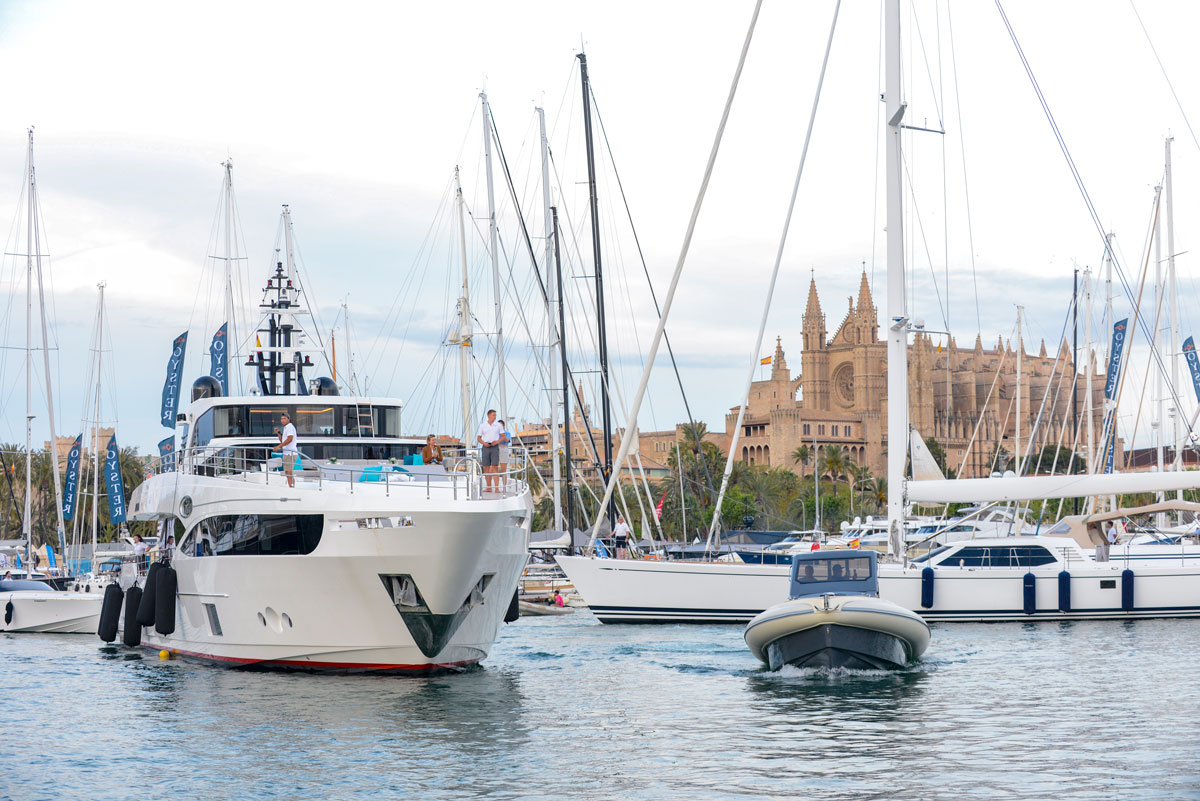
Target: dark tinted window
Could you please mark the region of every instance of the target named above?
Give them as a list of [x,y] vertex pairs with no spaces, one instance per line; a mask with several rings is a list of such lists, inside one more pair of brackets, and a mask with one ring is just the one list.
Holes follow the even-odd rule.
[[867,580],[871,574],[869,557],[852,557],[825,559],[807,561],[797,569],[796,580],[802,584],[806,584],[835,581]]
[[198,524],[195,530],[187,539],[196,556],[223,555],[301,555],[311,553],[320,541],[323,525],[323,515],[229,515],[209,518]]
[[1015,546],[987,547],[964,547],[943,561],[943,563],[951,566],[974,567],[1032,567],[1056,562],[1054,556],[1045,547],[1035,546]]

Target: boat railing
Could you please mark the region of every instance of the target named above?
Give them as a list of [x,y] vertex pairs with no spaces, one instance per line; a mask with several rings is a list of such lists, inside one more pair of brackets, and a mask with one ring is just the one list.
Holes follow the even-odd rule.
[[453,499],[475,500],[516,495],[527,490],[532,469],[527,449],[511,447],[506,461],[494,473],[484,472],[479,448],[442,448],[443,460],[440,464],[405,464],[399,459],[342,461],[335,458],[316,460],[300,452],[289,456],[271,453],[266,446],[201,446],[180,450],[168,457],[150,460],[145,477],[174,472],[181,474],[252,481],[270,486],[288,487],[288,474],[284,468],[284,458],[295,458],[291,475],[297,488],[389,494],[402,489],[407,492],[423,487],[427,498],[448,492]]

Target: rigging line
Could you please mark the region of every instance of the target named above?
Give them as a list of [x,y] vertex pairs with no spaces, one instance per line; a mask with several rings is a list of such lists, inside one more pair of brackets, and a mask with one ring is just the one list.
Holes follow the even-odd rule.
[[[901,155],[905,173],[908,179],[909,195],[911,199],[913,215],[916,219],[921,236],[921,240],[925,250],[927,261],[930,267],[932,281],[937,299],[937,306],[943,320],[944,327],[949,331],[949,326],[947,318],[947,312],[942,299],[940,290],[938,286],[937,278],[923,225],[923,221],[917,204],[915,187],[908,169],[907,159],[903,151]],[[913,306],[915,307],[915,300]]]
[[[497,146],[501,164],[512,199],[522,235],[530,256],[531,263],[544,304],[549,304],[548,296],[525,220],[525,216],[520,206],[505,155],[504,149],[499,136],[494,116],[489,107],[489,115],[491,119],[492,138]],[[510,262],[509,269],[511,276],[512,266]]]
[[[981,412],[976,420],[975,425],[966,447],[958,472],[959,476],[966,467],[980,427],[989,412],[989,406],[1005,361],[1007,357],[1007,349],[1000,347],[1000,357],[993,379],[983,403]],[[1010,339],[1015,330],[1015,324],[1010,334]],[[981,338],[977,334],[977,339]]]
[[[735,72],[685,234],[678,258],[642,376],[627,422],[628,428],[635,428],[641,405],[683,269],[699,215],[708,186],[743,69],[761,8],[762,0],[757,0]],[[602,509],[607,507],[619,477],[619,471],[613,473],[606,482],[605,497],[601,505]],[[627,456],[633,437],[623,437],[616,461],[620,465]],[[603,515],[597,514],[588,545],[589,552],[593,549]]]
[[768,283],[756,339],[750,357],[750,367],[739,398],[739,409],[715,505],[706,543],[706,552],[719,531],[722,505],[728,488],[737,446],[749,400],[749,393],[758,364],[762,343],[799,189],[815,123],[825,75],[834,37],[841,1],[837,0],[809,118],[806,133],[775,259]]
[[[1000,0],[994,1],[1050,126],[1097,231],[1108,249],[1108,241],[1102,223],[1072,156],[1036,78],[1004,10]],[[1147,340],[1151,339],[1145,320],[1136,313],[1136,301],[1121,262],[1112,253],[1112,263],[1128,300],[1135,305],[1135,324]],[[1170,379],[1168,372],[1160,354],[1153,352],[1153,357],[1164,377],[1166,385],[1170,388],[1172,399],[1177,409],[1182,407],[1177,391]],[[1189,434],[1194,435],[1191,420],[1186,422]]]
[[1147,42],[1157,62],[1192,138],[1198,149],[1200,149],[1200,143],[1193,129],[1189,119],[1184,109],[1154,45],[1133,0],[1130,0],[1130,5],[1145,36]]
[[959,129],[960,154],[963,170],[964,202],[967,222],[970,258],[976,310],[977,314],[977,334],[981,331],[981,316],[973,239],[973,232],[966,162],[959,88],[951,11],[951,4],[947,2],[947,16],[955,96],[955,108]]
[[[1018,463],[1021,467],[1017,475],[1024,475],[1028,465],[1031,450],[1035,441],[1038,437],[1043,415],[1050,391],[1050,385],[1053,381],[1058,369],[1066,339],[1065,334],[1070,321],[1072,311],[1076,305],[1077,300],[1073,297],[1068,306],[1060,334],[1058,351],[1039,407],[1038,413],[1029,431],[1029,438],[1026,443],[1025,453]],[[1024,343],[1019,340],[1018,347],[1024,350]],[[1029,388],[1032,394],[1032,382]]]
[[915,7],[915,3],[910,0],[910,4],[913,12],[910,17],[913,25],[917,32],[918,41],[925,65],[927,76],[929,80],[931,93],[933,95],[935,110],[937,112],[939,123],[939,127],[944,131],[944,123],[943,114],[939,104],[942,100],[940,94],[934,88],[932,78],[932,72],[929,65],[928,54],[923,39]]
[[[611,147],[592,85],[590,91],[592,102],[617,185],[628,219],[638,255],[647,283],[657,316],[661,317],[661,310],[653,282],[649,273],[640,241]],[[696,425],[669,337],[664,328],[663,338],[683,401],[691,432],[696,441],[709,491],[714,491],[713,481],[703,450],[700,446],[701,442]]]

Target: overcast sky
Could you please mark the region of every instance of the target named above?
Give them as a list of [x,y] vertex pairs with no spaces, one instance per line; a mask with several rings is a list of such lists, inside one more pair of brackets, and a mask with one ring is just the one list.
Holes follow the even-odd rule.
[[[356,367],[373,394],[403,397],[409,431],[456,431],[457,388],[444,340],[457,296],[458,255],[448,190],[458,163],[473,216],[486,215],[477,93],[486,86],[535,249],[543,242],[534,105],[544,104],[557,168],[554,197],[564,217],[576,365],[592,370],[584,304],[591,271],[576,52],[585,45],[599,107],[650,273],[661,298],[669,279],[753,4],[749,2],[324,4],[122,4],[0,3],[0,74],[7,76],[0,116],[0,209],[17,219],[27,126],[36,125],[36,160],[53,284],[58,428],[75,434],[82,418],[98,280],[107,281],[109,325],[104,418],[118,418],[121,442],[148,450],[167,432],[156,421],[170,340],[191,329],[187,384],[203,371],[202,355],[219,315],[205,271],[224,158],[232,155],[250,285],[259,286],[271,261],[280,204],[290,203],[307,275],[327,335],[343,299],[351,310]],[[907,120],[947,134],[912,133],[906,143],[910,293],[914,313],[969,347],[978,331],[988,346],[1012,332],[1018,303],[1027,308],[1027,347],[1058,341],[1069,302],[1074,265],[1099,267],[1102,245],[994,4],[918,2],[904,4]],[[742,382],[807,122],[834,3],[767,0],[668,329],[695,415],[719,430]],[[1128,2],[1009,2],[1003,4],[1102,221],[1116,233],[1123,265],[1133,281],[1143,260],[1155,185],[1162,179],[1163,137],[1173,133],[1177,265],[1184,337],[1197,321],[1193,222],[1200,211],[1200,153]],[[781,335],[794,373],[800,366],[800,324],[810,276],[815,275],[832,335],[865,267],[883,304],[884,228],[879,121],[880,5],[849,1],[842,9],[763,356]],[[607,152],[601,149],[600,203],[615,379],[631,398],[655,317]],[[519,308],[536,337],[544,324],[513,205],[497,172],[500,236],[513,273],[505,304],[511,359],[510,416],[528,419],[546,413]],[[1141,2],[1137,6],[1186,114],[1200,116],[1195,4]],[[0,380],[3,441],[23,440],[24,354],[5,349]],[[24,261],[5,265],[4,345],[24,346]],[[667,428],[684,417],[674,380],[662,359],[642,429]],[[473,307],[483,329],[491,325],[491,279],[477,219],[469,235]],[[485,385],[476,389],[477,404],[495,404]],[[39,410],[34,440],[45,439],[45,417]],[[491,363],[482,343],[477,356],[486,374]]]

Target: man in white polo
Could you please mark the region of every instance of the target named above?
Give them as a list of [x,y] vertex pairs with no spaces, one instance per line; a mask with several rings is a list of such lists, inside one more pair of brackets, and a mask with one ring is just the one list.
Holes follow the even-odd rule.
[[294,487],[294,463],[298,457],[299,452],[296,442],[296,430],[290,419],[290,415],[286,412],[282,412],[280,420],[282,429],[276,427],[275,431],[280,441],[280,445],[276,446],[272,452],[281,452],[283,460],[284,469],[289,487]]
[[485,488],[489,490],[498,488],[498,471],[500,446],[503,435],[503,427],[496,421],[497,413],[494,409],[488,411],[486,421],[480,425],[477,435],[477,443],[482,446],[481,459],[485,476]]

